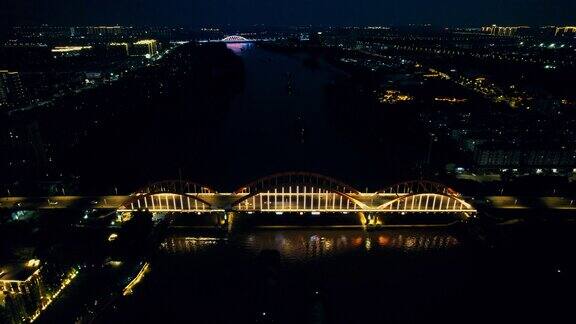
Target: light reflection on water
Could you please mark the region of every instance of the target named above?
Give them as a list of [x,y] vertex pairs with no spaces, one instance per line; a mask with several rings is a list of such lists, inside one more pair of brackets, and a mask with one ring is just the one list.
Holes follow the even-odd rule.
[[167,252],[171,254],[192,253],[204,251],[213,246],[221,242],[227,241],[227,238],[209,237],[187,237],[170,237],[163,241],[160,246],[160,250]]
[[243,52],[251,47],[252,47],[252,43],[226,43],[226,47],[232,51],[234,53],[241,56]]
[[227,237],[183,236],[173,236],[166,239],[161,246],[161,250],[168,254],[192,254],[200,252],[209,252],[212,248],[221,247],[239,249],[245,253],[257,255],[263,250],[276,250],[280,252],[283,260],[294,261],[306,261],[324,257],[329,257],[348,252],[365,252],[370,253],[380,251],[419,252],[450,249],[460,244],[457,238],[447,232],[429,231],[411,231],[400,230],[396,231],[369,232],[355,231],[263,231]]

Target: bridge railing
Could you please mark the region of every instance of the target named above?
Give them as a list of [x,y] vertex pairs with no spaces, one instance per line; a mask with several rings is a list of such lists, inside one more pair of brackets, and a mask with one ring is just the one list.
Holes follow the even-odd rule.
[[429,181],[410,181],[395,185],[374,193],[361,193],[352,187],[331,178],[316,174],[299,172],[278,174],[257,180],[240,188],[236,192],[228,194],[224,193],[220,194],[206,187],[197,185],[191,182],[160,182],[147,187],[143,191],[132,195],[117,211],[128,211],[147,210],[155,212],[204,212],[223,211],[278,212],[367,212],[385,213],[392,212],[472,213],[476,212],[473,206],[464,200],[460,194],[445,185]]

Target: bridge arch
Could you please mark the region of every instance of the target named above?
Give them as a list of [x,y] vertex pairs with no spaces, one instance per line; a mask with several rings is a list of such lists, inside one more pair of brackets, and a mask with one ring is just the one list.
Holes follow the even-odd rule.
[[471,205],[458,196],[436,193],[410,193],[396,198],[377,207],[377,211],[388,212],[395,212],[424,213],[430,212],[439,213],[461,213],[465,215],[476,212],[476,209]]
[[165,180],[163,181],[155,182],[148,185],[139,189],[134,193],[175,193],[179,192],[184,193],[195,194],[216,193],[216,191],[209,187],[193,182],[181,180]]
[[273,175],[259,179],[238,189],[233,193],[244,196],[232,204],[232,209],[242,211],[287,212],[335,212],[360,211],[368,207],[353,196],[360,194],[358,190],[337,180],[316,173],[296,172],[288,172]]
[[238,42],[249,42],[250,40],[244,37],[237,35],[233,35],[225,37],[220,41],[224,42],[231,42],[229,43]]
[[451,188],[436,182],[420,180],[400,183],[374,193],[364,193],[340,181],[316,173],[296,172],[287,172],[264,177],[241,187],[231,194],[219,194],[211,188],[191,182],[174,180],[152,183],[129,196],[116,211],[121,212],[147,210],[153,212],[205,212],[228,211],[263,212],[359,212],[394,213],[398,212],[417,213],[425,212],[434,213],[455,213],[467,215],[477,212],[473,206],[464,200],[461,194]]
[[449,187],[441,183],[433,181],[425,180],[412,180],[395,184],[387,187],[378,191],[377,194],[390,194],[403,195],[425,193],[436,194],[440,194],[444,195],[458,197],[462,195],[450,187]]
[[201,194],[214,194],[217,192],[210,188],[193,182],[177,180],[168,180],[153,183],[140,189],[131,195],[116,211],[121,212],[147,210],[153,212],[206,212],[212,209],[211,204],[198,196]]

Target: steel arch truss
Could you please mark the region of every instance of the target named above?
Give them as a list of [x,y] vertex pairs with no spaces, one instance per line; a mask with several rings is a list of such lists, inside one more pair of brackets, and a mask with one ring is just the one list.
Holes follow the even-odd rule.
[[410,194],[402,196],[378,206],[377,210],[384,212],[399,212],[418,213],[422,212],[445,213],[474,213],[477,211],[472,206],[460,198],[455,196],[433,193],[420,193],[416,194]]
[[210,188],[193,182],[177,180],[169,180],[152,183],[147,186],[136,191],[138,193],[156,194],[161,193],[179,193],[196,194],[200,194],[215,193],[215,191]]
[[286,173],[281,173],[262,178],[246,185],[235,191],[236,194],[244,193],[246,194],[262,192],[283,186],[290,186],[299,185],[303,186],[307,185],[325,189],[330,191],[339,192],[346,194],[359,194],[359,191],[350,186],[332,178],[313,173],[297,172],[290,172]]
[[133,195],[116,210],[120,212],[146,210],[152,212],[207,212],[212,210],[211,204],[200,198],[198,194],[213,194],[215,191],[207,187],[192,182],[175,180],[153,183],[141,189]]
[[139,194],[132,197],[116,210],[119,212],[136,211],[165,212],[181,212],[185,213],[190,212],[209,212],[213,211],[212,207],[210,204],[193,194],[161,193],[155,194]]
[[367,208],[367,206],[352,196],[359,194],[357,190],[339,181],[318,174],[308,173],[282,173],[257,180],[237,190],[234,194],[243,194],[244,196],[233,204],[233,209],[240,211],[285,212],[336,212],[359,211]]
[[249,40],[244,37],[236,35],[231,35],[233,36],[228,36],[223,39],[222,38],[222,42],[248,42]]
[[456,197],[461,195],[451,188],[443,184],[436,182],[424,180],[414,180],[396,184],[388,187],[377,192],[380,194],[388,194],[405,195],[410,194],[431,193],[439,194]]
[[401,183],[375,193],[362,193],[352,187],[334,179],[317,174],[316,173],[282,173],[260,179],[244,186],[232,193],[217,193],[210,188],[186,181],[165,181],[152,184],[131,195],[116,211],[121,212],[147,210],[153,212],[200,212],[233,211],[258,212],[327,212],[424,213],[458,213],[464,215],[475,214],[476,210],[458,193],[452,189],[439,183],[428,181],[412,181]]

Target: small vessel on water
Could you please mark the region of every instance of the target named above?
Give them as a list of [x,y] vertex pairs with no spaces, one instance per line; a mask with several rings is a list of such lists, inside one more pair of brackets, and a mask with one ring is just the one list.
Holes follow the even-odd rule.
[[286,86],[287,90],[289,95],[291,95],[293,91],[293,87],[294,81],[293,74],[289,72],[286,72],[286,79],[287,77]]
[[300,116],[299,115],[295,121],[294,127],[295,127],[296,138],[299,143],[302,144],[305,142],[306,131],[306,127],[305,120]]

